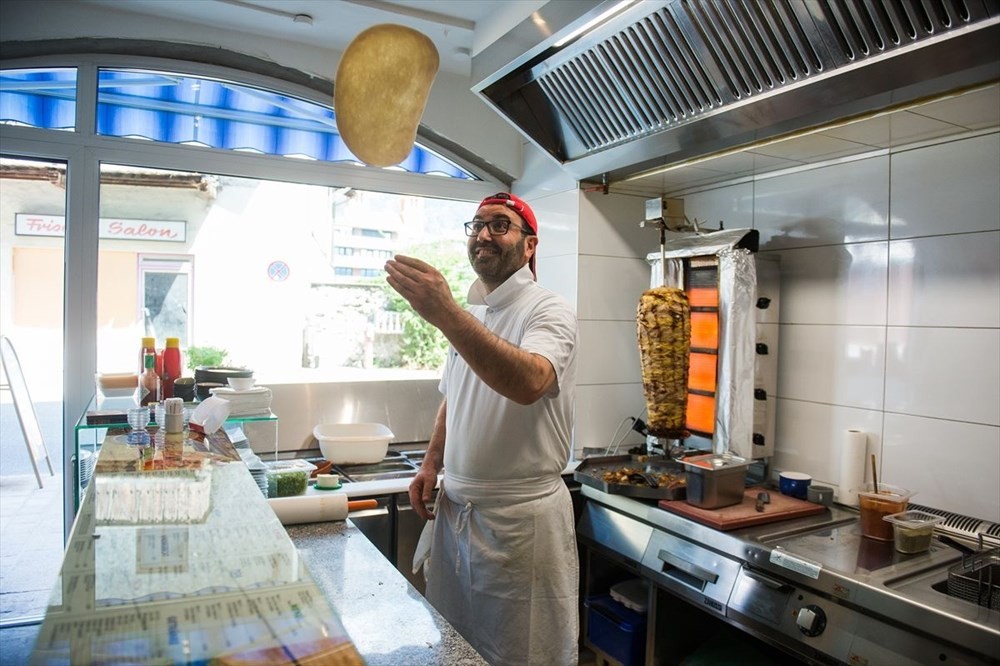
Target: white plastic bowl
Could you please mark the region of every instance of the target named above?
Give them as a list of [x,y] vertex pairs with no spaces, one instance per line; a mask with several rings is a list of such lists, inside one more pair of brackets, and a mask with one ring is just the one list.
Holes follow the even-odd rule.
[[232,389],[241,391],[248,390],[254,387],[255,381],[254,377],[229,377],[227,380],[229,385]]
[[374,423],[340,423],[338,424],[321,424],[314,427],[313,434],[320,446],[321,451],[325,459],[335,464],[359,464],[379,462],[384,458],[390,441],[395,436],[385,425]]

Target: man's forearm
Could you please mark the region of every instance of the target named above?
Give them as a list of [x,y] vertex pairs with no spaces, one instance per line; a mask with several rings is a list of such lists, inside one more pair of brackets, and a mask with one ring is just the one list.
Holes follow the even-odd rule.
[[543,396],[556,378],[548,359],[523,350],[494,334],[469,312],[463,312],[440,323],[438,327],[474,372],[490,387],[505,397],[520,404],[531,404]]
[[446,401],[442,401],[435,418],[435,421],[429,443],[422,462],[421,467],[431,469],[435,474],[440,472],[443,467],[443,459],[446,435],[446,420],[447,408]]

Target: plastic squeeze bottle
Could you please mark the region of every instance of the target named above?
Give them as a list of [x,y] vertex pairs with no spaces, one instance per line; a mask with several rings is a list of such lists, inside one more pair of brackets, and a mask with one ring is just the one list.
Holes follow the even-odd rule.
[[145,354],[156,354],[155,344],[156,340],[155,337],[142,337],[141,347],[139,355],[139,374],[142,375],[145,370]]
[[179,344],[179,338],[175,337],[168,337],[166,340],[166,346],[163,352],[163,369],[161,377],[161,391],[163,399],[172,398],[174,395],[173,387],[174,381],[181,376],[181,354]]
[[139,389],[140,399],[139,404],[142,406],[159,403],[160,381],[155,372],[155,354],[147,353],[144,357],[144,371],[139,380]]

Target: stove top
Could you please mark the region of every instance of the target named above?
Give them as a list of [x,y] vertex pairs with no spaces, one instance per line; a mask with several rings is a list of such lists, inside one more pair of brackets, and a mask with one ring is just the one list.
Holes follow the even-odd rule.
[[996,647],[1000,642],[1000,612],[948,595],[949,569],[962,561],[962,551],[936,539],[927,551],[917,554],[897,553],[893,542],[882,542],[863,537],[857,510],[831,506],[825,513],[726,532],[722,532],[634,499],[608,494],[584,485],[580,492],[589,499],[577,530],[585,539],[628,559],[641,561],[641,572],[659,586],[701,608],[714,610],[728,620],[795,652],[821,661],[832,658],[846,663],[866,656],[874,663],[922,663],[925,656],[955,664],[996,663]]
[[935,542],[929,551],[915,554],[906,554],[896,551],[893,541],[880,541],[864,537],[861,532],[860,523],[856,521],[847,524],[825,528],[815,532],[790,536],[766,541],[769,545],[782,548],[789,552],[847,575],[874,573],[892,567],[905,567],[910,563],[917,563],[927,560],[927,555],[937,552],[954,557],[954,551],[947,545]]

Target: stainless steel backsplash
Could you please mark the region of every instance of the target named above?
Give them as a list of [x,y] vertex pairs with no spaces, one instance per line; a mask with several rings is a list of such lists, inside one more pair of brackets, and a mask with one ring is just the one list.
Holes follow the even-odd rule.
[[320,423],[371,422],[385,424],[395,435],[393,442],[423,442],[429,439],[437,410],[442,398],[438,390],[439,379],[281,384],[266,384],[272,391],[271,411],[278,417],[277,432],[277,452],[285,452],[317,448],[312,434],[313,427]]

